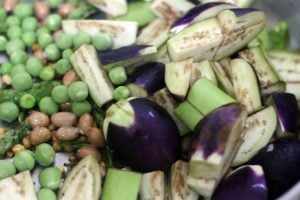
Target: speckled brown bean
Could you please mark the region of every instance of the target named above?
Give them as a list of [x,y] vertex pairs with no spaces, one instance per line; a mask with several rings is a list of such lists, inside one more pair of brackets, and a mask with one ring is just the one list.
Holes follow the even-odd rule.
[[99,151],[95,148],[91,147],[84,147],[80,148],[77,152],[76,155],[77,158],[82,159],[89,155],[93,155],[98,161],[99,163],[101,160],[101,155]]
[[77,119],[76,115],[70,112],[60,112],[53,114],[51,117],[51,122],[54,126],[59,127],[68,126],[72,126],[76,124],[77,123]]
[[79,129],[79,128],[68,126],[63,126],[65,127],[60,127],[56,132],[56,136],[59,140],[64,141],[68,141],[73,140],[77,138],[78,138],[79,134],[80,134]]
[[37,0],[39,1],[35,1],[34,8],[35,14],[38,19],[42,21],[46,19],[50,12],[50,9],[47,3],[48,2]]
[[78,126],[80,129],[81,130],[85,132],[93,126],[93,118],[91,114],[87,113],[83,114],[79,119]]
[[75,8],[73,4],[69,3],[65,3],[65,4],[60,5],[58,9],[58,14],[62,16],[63,17],[68,17],[70,14]]
[[29,136],[29,139],[31,144],[36,145],[46,142],[51,138],[51,134],[50,130],[44,127],[38,127],[34,128],[31,132],[30,130]]
[[3,4],[3,8],[8,12],[10,12],[14,9],[17,4],[18,4],[19,0],[4,0]]
[[92,127],[86,131],[87,139],[91,145],[99,148],[100,147],[106,146],[105,145],[105,141],[103,133],[99,128]]
[[49,117],[45,114],[41,112],[39,112],[35,111],[31,113],[26,119],[26,121],[30,123],[33,128],[38,126],[42,127],[46,127],[48,126],[50,122]]
[[65,85],[69,85],[77,79],[77,76],[75,71],[73,70],[69,70],[63,77],[63,84]]

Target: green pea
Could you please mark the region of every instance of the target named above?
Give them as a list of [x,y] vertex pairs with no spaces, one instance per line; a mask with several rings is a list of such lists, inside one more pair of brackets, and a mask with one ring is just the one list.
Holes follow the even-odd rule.
[[17,105],[15,103],[11,102],[5,102],[1,104],[0,105],[0,120],[6,121],[7,122],[11,122],[17,119],[17,118],[19,114],[19,109]]
[[24,64],[18,64],[14,66],[11,70],[10,74],[12,77],[16,75],[17,74],[26,72],[26,68]]
[[58,199],[56,197],[55,191],[54,193],[52,190],[45,188],[41,189],[40,189],[37,195],[38,196],[38,200],[54,200]]
[[52,38],[51,34],[47,33],[42,33],[38,35],[38,42],[40,46],[44,49],[45,48],[53,42],[53,38]]
[[76,50],[78,48],[84,44],[90,44],[92,40],[90,35],[88,33],[82,32],[78,32],[78,33],[74,35],[73,40],[73,44]]
[[68,90],[68,94],[71,100],[74,101],[81,101],[85,100],[88,96],[88,88],[87,84],[81,81],[75,81],[69,86]]
[[61,53],[58,47],[54,44],[49,44],[45,49],[45,55],[47,59],[51,61],[55,61],[59,59],[61,57]]
[[62,56],[62,57],[66,59],[70,59],[70,58],[73,54],[73,50],[71,49],[67,49],[63,51]]
[[9,39],[20,38],[22,36],[22,32],[23,32],[21,28],[18,26],[12,26],[10,27],[9,27],[7,31],[7,35]]
[[30,94],[26,94],[22,95],[22,96],[20,100],[20,105],[21,107],[26,109],[30,109],[34,107],[36,102],[36,98]]
[[48,5],[49,3],[50,8],[57,8],[64,2],[61,0],[48,0]]
[[22,39],[24,43],[27,47],[30,47],[34,45],[37,41],[37,37],[35,33],[36,32],[30,31],[26,32],[24,32],[22,36]]
[[9,62],[7,62],[1,65],[1,71],[2,75],[9,75],[10,74],[13,67],[13,65]]
[[50,167],[41,171],[39,175],[39,179],[40,185],[44,188],[45,188],[49,189],[54,190],[58,189],[61,183],[62,179],[62,172],[56,167]]
[[78,6],[81,1],[79,0],[68,0],[65,2],[75,5],[73,6]]
[[64,103],[69,101],[68,90],[68,86],[64,85],[59,85],[54,87],[51,94],[53,99],[58,103]]
[[33,15],[33,6],[31,4],[25,3],[18,3],[14,9],[14,15],[20,17],[18,18],[23,18],[28,17]]
[[0,51],[4,51],[6,48],[7,40],[5,36],[0,35]]
[[34,17],[28,17],[24,19],[23,18],[22,27],[24,31],[34,31],[36,30],[38,26],[38,22],[36,18]]
[[45,67],[41,68],[40,72],[39,73],[39,78],[44,81],[49,81],[54,79],[55,77],[55,72],[53,68],[48,66],[49,67]]
[[28,150],[23,150],[25,151],[21,151],[16,154],[13,159],[13,162],[15,166],[18,170],[19,171],[31,170],[33,169],[35,165],[35,161],[33,155],[33,153]]
[[46,24],[49,29],[49,30],[54,31],[55,31],[61,28],[61,20],[62,20],[60,15],[56,14],[52,14],[48,16],[46,20]]
[[21,39],[17,38],[13,39],[7,42],[6,45],[6,53],[9,55],[16,51],[17,50],[23,50],[23,51],[25,50],[25,46]]
[[108,34],[106,33],[96,34],[92,39],[92,42],[96,49],[100,51],[107,51],[111,49],[112,49],[113,45],[113,41],[111,36]]
[[44,97],[44,99],[43,97],[39,103],[39,109],[40,111],[45,113],[51,115],[57,112],[58,112],[59,108],[58,104],[56,103],[52,97]]
[[28,56],[26,52],[22,50],[17,50],[11,54],[10,57],[10,61],[14,64],[22,64],[26,63]]
[[130,95],[130,91],[127,87],[123,86],[120,86],[116,88],[113,92],[113,98],[118,101],[119,100],[128,98]]
[[72,47],[73,46],[73,42],[72,35],[70,34],[63,34],[60,36],[59,37],[56,42],[56,44],[60,49],[64,50]]
[[35,150],[35,158],[37,163],[42,166],[46,166],[45,167],[50,165],[54,162],[55,158],[55,152],[52,146],[46,143],[43,143],[38,145]]
[[31,75],[26,72],[22,72],[24,73],[18,73],[13,76],[12,81],[12,86],[15,90],[19,91],[23,91],[31,88],[33,84],[33,81]]
[[0,8],[0,21],[4,22],[5,21],[7,17],[7,14],[5,10],[6,9]]
[[60,59],[56,64],[56,68],[55,69],[58,74],[63,75],[71,69],[72,69],[72,66],[70,61],[68,60],[70,59],[68,59],[62,58],[64,59]]
[[7,26],[20,26],[21,24],[21,20],[18,16],[12,15],[11,15],[7,17],[6,22]]
[[50,34],[50,30],[45,26],[38,28],[37,32],[36,33],[38,36],[42,34],[46,33]]
[[85,13],[84,12],[82,9],[78,8],[77,8],[73,10],[68,17],[70,19],[79,19],[83,18]]
[[127,76],[125,68],[122,66],[119,66],[115,67],[110,70],[109,69],[109,74],[110,80],[111,80],[113,84],[118,85],[125,83],[127,80]]
[[88,101],[84,100],[86,101],[77,102],[73,102],[72,105],[72,111],[76,116],[80,116],[84,114],[85,113],[90,113],[92,109],[91,105]]
[[12,176],[16,174],[16,169],[13,163],[7,160],[0,160],[0,179],[2,179]]
[[34,77],[37,77],[38,76],[40,72],[43,67],[43,65],[39,59],[34,57],[31,57],[27,60],[26,65],[26,69],[29,74]]

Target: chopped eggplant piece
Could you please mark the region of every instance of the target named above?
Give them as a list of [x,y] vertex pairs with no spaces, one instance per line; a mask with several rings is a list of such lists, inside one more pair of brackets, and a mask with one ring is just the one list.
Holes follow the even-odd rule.
[[158,17],[163,18],[169,21],[173,21],[180,17],[193,7],[195,5],[185,0],[156,0],[152,3],[151,7],[153,11]]
[[286,86],[286,92],[289,93],[294,94],[298,102],[300,99],[300,92],[299,87],[300,89],[300,83],[287,83]]
[[90,155],[83,159],[73,168],[71,170],[68,174],[62,186],[59,191],[58,196],[58,200],[80,199],[97,200],[100,198],[101,190],[101,179],[98,162],[94,156]]
[[25,171],[10,177],[1,180],[0,183],[0,199],[5,200],[10,200],[8,199],[15,200],[37,200],[34,189],[33,181],[32,179],[29,171]]
[[214,179],[199,178],[195,178],[189,175],[188,175],[187,179],[187,183],[189,187],[190,187],[195,191],[199,193],[199,194],[207,199],[210,199],[217,185],[217,181]]
[[152,46],[142,45],[133,45],[125,47],[124,47],[107,52],[103,53],[99,53],[98,56],[101,64],[104,69],[108,70],[116,66],[121,66],[129,68],[131,68],[127,70],[133,71],[137,67],[142,65],[148,62],[154,61],[157,51],[156,47]]
[[158,170],[167,170],[178,158],[180,151],[180,138],[178,129],[174,121],[164,108],[149,100],[144,98],[132,98],[125,100],[121,100],[110,106],[106,113],[106,117],[104,121],[103,130],[108,146],[110,147],[113,153],[113,158],[123,164],[137,171],[146,172]]
[[172,61],[180,61],[184,59],[193,58],[194,62],[201,61],[205,59],[209,60],[213,60],[216,53],[224,38],[221,27],[220,27],[218,22],[216,18],[211,18],[196,23],[189,26],[168,40],[167,43],[169,55]]
[[235,94],[233,84],[229,76],[224,69],[220,63],[216,62],[211,62],[211,65],[214,72],[217,78],[220,83],[222,89],[228,94],[232,97],[235,97]]
[[153,63],[148,63],[140,67],[130,75],[128,82],[128,84],[133,84],[137,86],[137,87],[141,87],[147,94],[151,95],[155,92],[165,87],[164,76],[165,69],[165,65],[163,63],[155,62],[151,62]]
[[269,143],[275,131],[277,124],[277,118],[275,110],[272,105],[249,116],[246,121],[244,129],[245,133],[243,140],[243,142],[240,147],[233,161],[232,166],[237,166],[247,162]]
[[231,60],[233,60],[229,57],[228,57],[226,58],[225,58],[219,61],[219,63],[223,69],[223,70],[228,78],[232,81],[232,77],[231,74],[232,76],[231,67]]
[[218,182],[228,169],[230,166],[232,161],[242,142],[242,139],[244,134],[243,129],[246,119],[247,114],[244,108],[238,104],[231,104],[222,107],[209,114],[198,124],[194,131],[195,135],[190,148],[189,171],[189,175],[195,178],[212,179],[216,180]]
[[169,63],[170,61],[171,63],[171,60],[168,53],[167,45],[165,44],[159,48],[157,54],[157,62],[161,62],[165,64]]
[[246,107],[248,113],[252,113],[260,109],[262,106],[259,87],[257,78],[252,66],[242,59],[235,59],[231,61],[231,67],[232,79],[235,95],[234,95],[237,100],[238,101],[243,105]]
[[300,167],[300,141],[296,139],[286,138],[285,139],[281,139],[271,143],[265,147],[253,157],[253,159],[248,163],[254,165],[261,165],[263,168],[268,188],[268,199],[276,199],[287,191],[300,180],[299,165]]
[[157,19],[150,23],[149,25],[142,29],[137,39],[137,43],[140,44],[146,45],[150,45],[154,46],[158,48],[164,44],[168,39],[169,38],[168,33],[171,23],[169,23],[171,22],[164,19],[158,18]]
[[268,193],[266,192],[268,191],[265,178],[264,176],[264,172],[261,166],[257,165],[246,165],[238,168],[228,174],[222,181],[218,186],[211,200],[223,200],[227,199],[234,200],[267,200]]
[[103,11],[109,15],[114,16],[118,16],[126,14],[128,9],[126,0],[86,0],[90,3],[96,7]]
[[202,3],[215,2],[224,2],[233,4],[239,7],[245,7],[245,8],[251,5],[251,3],[255,0],[198,0]]
[[[124,199],[133,200],[137,199],[140,186],[142,177],[143,176],[139,173],[123,170],[109,168],[105,180],[102,196],[101,200],[119,200]],[[90,187],[93,185],[89,185]]]
[[166,64],[165,71],[165,80],[166,86],[170,92],[171,93],[177,97],[181,99],[184,99],[187,94],[189,88],[192,69],[193,60],[192,59],[189,59],[178,62],[173,62]]
[[174,22],[170,30],[171,35],[172,34],[176,34],[178,33],[185,28],[197,22],[210,18],[217,16],[220,11],[231,8],[237,7],[233,5],[228,3],[220,2],[213,2],[211,3],[201,4],[195,7],[188,11],[185,15]]
[[233,8],[235,9],[224,10],[219,13],[217,17],[220,26],[222,30],[223,36],[223,40],[221,44],[217,49],[216,56],[215,54],[214,60],[219,60],[231,55],[245,46],[260,33],[263,29],[265,25],[266,17],[264,12],[255,9],[249,8]]
[[146,173],[142,175],[142,177],[139,195],[140,196],[140,200],[165,200],[165,179],[164,172],[160,171],[154,171],[152,172]]
[[278,118],[278,126],[276,132],[278,137],[288,136],[290,133],[295,134],[297,133],[297,128],[298,108],[297,101],[295,95],[294,95],[290,93],[273,93],[270,98],[270,99],[269,103],[275,107]]
[[278,75],[273,68],[261,47],[257,47],[253,48],[249,48],[239,52],[239,56],[246,61],[252,65],[255,71],[259,81],[261,90],[262,90],[262,95],[266,96],[274,92],[284,92],[285,90],[285,83],[280,79]]
[[197,63],[193,63],[192,68],[191,76],[190,81],[190,86],[194,85],[196,81],[200,79],[201,78],[205,78],[211,81],[215,84],[217,85],[217,79],[215,75],[211,65],[209,61],[205,60],[202,61]]
[[98,61],[96,49],[91,45],[82,45],[79,49],[75,51],[71,58],[72,65],[75,70],[77,74],[81,79],[83,81],[88,85],[90,95],[98,106],[101,106],[113,99],[112,92],[113,94],[113,87],[110,81],[106,72],[102,67]]
[[178,128],[180,133],[180,135],[184,135],[188,133],[190,131],[188,127],[180,120],[179,119],[174,112],[175,112],[175,108],[178,104],[178,103],[174,98],[170,92],[165,88],[162,89],[156,92],[150,97],[152,101],[156,102],[158,104],[164,108],[170,115],[172,117]]
[[138,29],[138,24],[135,22],[122,21],[104,20],[63,20],[62,23],[62,27],[65,33],[75,34],[78,32],[82,31],[87,33],[91,35],[91,36],[95,35],[99,33],[106,33],[110,35],[112,37],[113,41],[113,48],[116,49],[122,47],[131,45],[135,43]]
[[188,165],[186,162],[179,160],[172,165],[170,179],[170,183],[171,199],[176,200],[198,200],[199,196],[196,192],[189,188],[187,184],[188,169]]

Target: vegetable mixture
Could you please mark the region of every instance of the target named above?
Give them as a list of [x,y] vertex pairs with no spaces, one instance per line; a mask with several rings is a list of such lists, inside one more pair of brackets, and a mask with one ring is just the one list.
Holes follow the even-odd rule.
[[[98,1],[62,0],[34,1],[0,0],[0,126],[0,199],[27,200],[138,200],[196,200],[200,199],[225,200],[263,200],[280,198],[300,180],[300,142],[297,138],[298,130],[298,103],[300,99],[299,70],[300,54],[287,49],[289,31],[286,22],[280,21],[273,27],[266,27],[266,16],[263,11],[248,7],[252,2],[248,0],[229,1],[183,0],[108,0]],[[59,154],[67,155],[70,160],[62,165],[56,165]],[[38,185],[34,187],[33,178],[38,169]]]

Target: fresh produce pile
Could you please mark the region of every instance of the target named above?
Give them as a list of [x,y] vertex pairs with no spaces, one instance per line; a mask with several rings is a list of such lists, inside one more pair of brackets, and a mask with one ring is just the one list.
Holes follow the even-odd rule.
[[[288,26],[283,20],[271,28],[266,28],[266,16],[263,11],[248,7],[252,2],[248,0],[232,1],[162,0],[145,1],[105,0],[101,1],[59,0],[36,1],[0,0],[0,49],[2,60],[0,71],[0,118],[2,126],[0,130],[0,199],[79,200],[146,200],[150,199],[195,200],[202,198],[216,200],[276,199],[285,193],[300,180],[300,142],[297,138],[298,126],[298,103],[300,96],[299,74],[300,70],[300,53],[287,50]],[[69,154],[69,162],[62,166],[55,165],[58,153]],[[40,187],[35,191],[31,173],[37,168],[41,168],[38,178]]]

